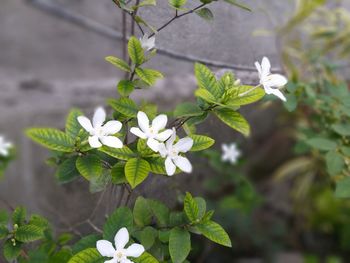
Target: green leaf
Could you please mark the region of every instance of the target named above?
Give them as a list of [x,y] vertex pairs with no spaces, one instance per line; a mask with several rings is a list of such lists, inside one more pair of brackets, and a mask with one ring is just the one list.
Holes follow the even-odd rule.
[[211,93],[214,97],[214,102],[216,99],[220,99],[224,95],[224,91],[218,84],[214,74],[211,70],[202,64],[196,63],[195,66],[195,76],[196,76],[199,88],[205,89]]
[[131,69],[127,62],[126,62],[123,60],[119,58],[112,56],[108,56],[104,59],[120,69],[127,72],[131,72]]
[[125,207],[120,207],[122,208],[118,208],[108,217],[106,222],[103,228],[103,238],[106,240],[112,241],[113,240],[115,235],[121,228],[125,227],[130,230],[133,226],[133,215],[130,209]]
[[198,208],[198,214],[197,218],[200,219],[202,219],[204,216],[206,212],[206,202],[203,198],[199,197],[195,197],[194,199],[197,204]]
[[74,156],[66,160],[61,164],[59,165],[57,170],[55,174],[55,176],[60,183],[65,184],[63,183],[68,183],[74,180],[80,176],[79,172],[76,167],[77,156]]
[[155,174],[165,175],[167,174],[165,168],[165,162],[164,158],[158,157],[154,157],[150,158],[145,158],[148,162],[150,165],[150,171]]
[[202,8],[194,12],[197,14],[197,15],[204,19],[208,21],[212,21],[214,19],[214,15],[213,14],[209,8]]
[[4,245],[3,250],[3,254],[6,260],[10,261],[9,262],[15,259],[20,255],[21,249],[21,245],[17,242],[16,246],[13,245],[11,241],[12,240],[7,240]]
[[251,135],[250,134],[250,128],[249,124],[241,114],[235,111],[228,109],[224,108],[226,109],[221,109],[215,110],[215,113],[219,119],[232,128],[238,131],[244,135],[247,136]]
[[68,136],[74,140],[76,140],[77,135],[78,137],[79,132],[82,128],[77,119],[78,117],[83,115],[83,113],[78,109],[72,109],[68,115],[67,119],[66,120],[66,124],[65,131]]
[[208,90],[201,88],[200,88],[195,91],[195,96],[200,98],[206,101],[206,102],[213,103],[217,103],[216,99]]
[[331,151],[326,154],[326,158],[327,170],[330,175],[336,175],[342,172],[343,169],[345,165],[344,159],[343,159],[342,155],[334,151]]
[[135,87],[133,82],[128,80],[122,80],[118,83],[117,87],[119,94],[125,97],[129,96],[133,91]]
[[113,99],[109,99],[108,102],[108,103],[113,109],[122,114],[128,117],[136,117],[138,110],[137,106],[134,101],[128,98],[127,98],[124,97],[117,100]]
[[47,219],[39,215],[35,214],[34,214],[32,215],[31,216],[29,222],[30,225],[32,225],[36,226],[40,228],[44,231],[50,227],[49,223]]
[[133,262],[138,263],[159,263],[159,261],[157,259],[147,252],[144,252],[141,256],[137,258],[133,258]]
[[155,218],[159,227],[165,227],[168,225],[170,212],[169,208],[162,203],[156,200],[148,200],[148,203],[153,215]]
[[200,116],[203,114],[203,110],[198,106],[195,104],[187,102],[180,104],[176,107],[176,108],[174,112],[174,117],[187,117]]
[[98,156],[91,154],[83,156],[79,156],[76,161],[76,167],[79,172],[82,176],[88,180],[89,180],[94,177],[99,177],[102,173],[103,170],[102,163]]
[[102,191],[106,188],[108,184],[111,180],[110,170],[106,169],[104,169],[100,176],[91,177],[89,181],[90,183],[89,187],[89,191],[92,193],[96,193]]
[[336,143],[331,140],[323,138],[312,138],[306,141],[306,143],[310,146],[319,150],[327,151],[331,151],[336,149],[337,145]]
[[88,248],[95,248],[96,246],[96,242],[102,238],[98,235],[88,235],[79,240],[78,242],[73,245],[72,250],[73,254],[77,254],[79,252]]
[[147,199],[144,198],[140,196],[140,197],[137,198],[134,206],[133,213],[135,224],[140,227],[145,227],[146,225],[150,225],[152,220],[152,215],[151,210],[148,203]]
[[344,178],[336,182],[336,186],[335,195],[337,198],[349,198],[350,196],[350,177],[344,177]]
[[74,150],[74,140],[67,135],[63,132],[55,129],[49,128],[31,128],[26,131],[27,136],[28,136],[33,140],[38,143],[48,148],[49,149],[62,152],[73,152]]
[[141,231],[140,236],[140,241],[142,245],[143,245],[146,250],[150,249],[154,244],[157,236],[158,236],[158,231],[152,227],[148,226]]
[[26,215],[27,213],[25,208],[21,206],[18,207],[17,206],[12,215],[12,220],[13,224],[18,224],[16,225],[20,226],[24,223],[26,219]]
[[169,225],[173,227],[174,227],[188,223],[188,220],[186,214],[185,216],[185,212],[181,211],[182,212],[171,212],[169,218]]
[[133,63],[137,65],[141,65],[144,61],[144,51],[139,40],[135,37],[134,36],[130,37],[128,44],[128,52],[131,59]]
[[9,232],[8,228],[4,225],[0,225],[0,240],[5,238],[9,233]]
[[155,6],[156,4],[156,0],[145,0],[141,2],[137,7],[150,6]]
[[143,81],[150,86],[154,85],[159,78],[163,78],[163,74],[158,71],[153,69],[140,68],[136,68],[135,71],[138,77]]
[[262,88],[258,88],[253,90],[246,94],[242,96],[238,96],[240,94],[242,94],[254,88],[255,87],[249,86],[242,85],[244,86],[240,86],[238,91],[237,96],[233,97],[228,99],[227,104],[233,106],[238,106],[247,105],[255,102],[259,100],[264,97],[265,93],[263,89]]
[[194,141],[192,148],[189,150],[194,152],[197,151],[201,151],[210,148],[215,142],[215,140],[209,137],[201,135],[196,135],[192,134],[188,136],[193,139],[193,143]]
[[141,183],[146,179],[150,171],[150,165],[146,160],[139,158],[135,158],[128,160],[125,166],[125,173],[127,181],[128,181],[132,188],[134,188]]
[[342,136],[350,136],[350,124],[334,124],[333,126],[332,124],[332,129],[337,133]]
[[125,170],[125,163],[121,163],[119,162],[112,167],[111,171],[112,183],[115,184],[119,184],[126,183]]
[[350,157],[350,147],[343,146],[342,148],[341,146],[341,149],[342,153],[349,157]]
[[184,200],[184,210],[188,219],[192,222],[195,222],[198,218],[198,214],[199,210],[197,202],[194,200],[190,193],[187,192],[185,197]]
[[293,94],[287,94],[286,97],[287,101],[283,103],[285,108],[290,112],[292,112],[297,108],[298,102],[297,97]]
[[218,224],[212,221],[209,221],[198,224],[197,227],[198,229],[205,237],[214,242],[220,244],[224,246],[231,247],[232,245],[230,239],[228,235],[222,227]]
[[180,8],[187,3],[187,0],[169,0],[169,4],[170,6],[176,8],[174,9],[178,9]]
[[181,263],[185,261],[189,254],[191,249],[191,242],[190,235],[188,231],[180,228],[173,228],[170,233],[169,242],[169,250],[171,258],[173,262],[174,263]]
[[252,10],[247,6],[239,3],[235,0],[223,0],[226,2],[230,4],[245,10],[251,12]]
[[152,149],[149,148],[147,144],[147,140],[145,139],[140,139],[142,138],[138,139],[137,144],[137,150],[139,154],[143,157],[151,156],[155,154]]
[[105,260],[100,254],[97,250],[96,248],[90,248],[86,249],[73,256],[68,262],[69,263],[103,263]]
[[130,150],[127,146],[123,146],[123,148],[112,148],[103,146],[99,148],[99,151],[106,153],[106,154],[118,159],[127,161],[128,160],[135,157],[136,156],[134,152]]
[[7,225],[9,220],[9,216],[8,212],[4,209],[0,209],[0,225]]
[[43,238],[44,236],[43,229],[40,227],[33,225],[23,225],[18,228],[15,234],[16,241],[17,240],[23,242],[30,242],[38,240]]

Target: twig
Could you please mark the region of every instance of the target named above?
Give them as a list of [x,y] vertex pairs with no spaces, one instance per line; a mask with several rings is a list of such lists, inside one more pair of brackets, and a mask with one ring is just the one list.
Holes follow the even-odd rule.
[[[205,3],[202,4],[182,14],[178,15],[177,9],[175,15],[175,16],[168,21],[156,30],[158,32],[159,32],[165,28],[169,25],[175,20],[192,13],[201,8],[205,6],[207,4]],[[155,35],[154,31],[149,37],[151,37]]]

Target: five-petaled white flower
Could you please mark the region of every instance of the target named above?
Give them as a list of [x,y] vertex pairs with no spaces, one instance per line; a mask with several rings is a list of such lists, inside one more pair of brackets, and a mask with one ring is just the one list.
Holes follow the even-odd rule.
[[234,143],[230,143],[232,144],[222,144],[222,152],[223,150],[222,157],[222,161],[227,161],[231,163],[231,164],[235,164],[240,156],[241,156],[241,153],[237,147],[238,146]]
[[12,148],[12,143],[11,143],[7,141],[6,141],[4,137],[0,135],[0,155],[4,157],[6,157],[10,154],[9,153],[10,148]]
[[140,110],[137,115],[138,122],[139,128],[133,126],[130,130],[130,132],[142,139],[147,139],[147,145],[155,152],[159,152],[159,146],[160,142],[166,141],[172,134],[172,130],[168,129],[161,132],[159,132],[165,128],[168,120],[166,115],[162,114],[154,118],[151,126],[149,119],[145,113]]
[[151,37],[150,38],[148,34],[144,34],[144,36],[143,37],[139,39],[141,43],[142,48],[147,51],[151,50],[151,49],[155,48],[155,36]]
[[114,240],[115,244],[115,249],[112,244],[112,243],[106,240],[101,240],[97,241],[96,246],[98,251],[102,256],[111,258],[113,259],[103,262],[106,263],[134,263],[126,257],[132,257],[136,258],[142,255],[145,250],[143,246],[139,244],[133,244],[126,248],[125,247],[129,240],[129,235],[128,230],[124,227],[119,230],[115,236]]
[[255,62],[255,65],[258,71],[260,80],[260,83],[263,87],[267,95],[268,94],[272,94],[284,101],[286,101],[286,99],[282,92],[278,88],[282,87],[287,84],[288,80],[282,75],[278,74],[271,74],[270,69],[271,71],[271,65],[269,59],[266,57],[264,57],[260,66],[259,62]]
[[192,173],[192,166],[189,160],[185,157],[178,155],[181,153],[186,153],[191,149],[193,145],[193,141],[190,137],[186,137],[181,139],[175,144],[174,144],[176,137],[176,131],[173,127],[173,132],[170,138],[165,143],[160,144],[159,151],[160,155],[165,159],[165,166],[167,175],[172,176],[175,172],[177,167],[183,171],[187,173]]
[[98,107],[94,114],[92,123],[87,117],[83,116],[79,116],[77,119],[80,124],[90,135],[88,139],[89,143],[92,148],[98,148],[104,145],[115,148],[122,148],[123,144],[121,140],[115,136],[111,136],[121,130],[122,126],[121,122],[114,120],[109,121],[104,124],[106,117],[106,112],[102,107]]

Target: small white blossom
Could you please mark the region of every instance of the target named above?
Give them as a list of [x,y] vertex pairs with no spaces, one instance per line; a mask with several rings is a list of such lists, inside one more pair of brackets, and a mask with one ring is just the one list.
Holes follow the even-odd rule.
[[9,151],[12,147],[12,143],[11,143],[7,141],[6,141],[4,137],[0,135],[0,156],[7,157],[9,155]]
[[146,34],[141,38],[139,39],[141,43],[142,48],[147,51],[151,50],[151,49],[155,48],[155,36],[151,37],[150,38],[148,34]]
[[[164,130],[167,124],[168,119],[166,115],[162,114],[154,118],[151,125],[149,119],[145,113],[140,110],[137,115],[138,122],[139,128],[133,126],[130,130],[130,132],[142,139],[147,139],[147,145],[155,152],[159,152],[159,146],[160,142],[166,141],[172,134],[172,130],[168,129]],[[161,130],[165,131],[160,132]]]
[[280,88],[287,84],[288,80],[282,75],[278,74],[271,74],[270,69],[271,71],[271,65],[269,59],[266,57],[264,57],[260,66],[259,62],[255,62],[255,65],[258,71],[260,80],[260,83],[263,87],[267,95],[268,94],[272,94],[284,101],[286,101],[286,99],[282,92],[278,89]]
[[79,116],[77,119],[80,124],[90,135],[88,139],[89,143],[92,148],[98,148],[104,145],[114,148],[122,148],[123,144],[121,140],[113,135],[121,130],[122,126],[121,122],[115,120],[109,121],[104,124],[106,118],[106,114],[105,110],[101,107],[96,109],[93,118],[92,123],[87,117],[83,116]]
[[106,263],[134,263],[126,257],[131,257],[135,258],[139,257],[143,254],[145,250],[143,246],[139,244],[133,244],[126,248],[125,247],[129,240],[129,235],[128,230],[124,227],[119,230],[115,236],[114,240],[115,248],[112,243],[106,240],[101,240],[97,241],[96,246],[99,253],[104,257],[108,257],[113,259],[103,262]]
[[187,173],[192,173],[192,166],[189,160],[185,157],[178,155],[181,153],[186,153],[191,149],[193,145],[193,141],[190,137],[186,137],[181,139],[175,144],[174,144],[176,137],[176,131],[173,127],[173,132],[170,138],[165,143],[160,144],[159,151],[160,155],[165,158],[165,165],[166,171],[168,176],[172,176],[175,172],[177,166],[181,170]]
[[237,147],[238,146],[234,143],[230,144],[222,144],[222,161],[227,162],[225,161],[232,163],[230,164],[235,164],[240,156],[241,156],[241,153]]

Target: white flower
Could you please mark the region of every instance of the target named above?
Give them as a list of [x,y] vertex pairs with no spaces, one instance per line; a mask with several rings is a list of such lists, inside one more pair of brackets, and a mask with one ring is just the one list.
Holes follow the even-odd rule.
[[255,65],[258,71],[260,80],[260,84],[264,87],[265,92],[268,94],[272,94],[284,101],[286,101],[286,99],[282,92],[278,89],[278,88],[282,87],[287,84],[288,80],[282,75],[278,74],[271,74],[270,69],[271,71],[271,65],[269,59],[266,57],[264,57],[260,66],[259,62],[255,62]]
[[126,257],[131,257],[136,258],[142,255],[145,250],[143,246],[139,244],[133,244],[126,248],[125,247],[129,240],[129,235],[128,230],[124,227],[119,230],[115,236],[114,240],[115,248],[113,247],[112,243],[106,240],[101,240],[97,241],[96,246],[99,253],[104,257],[108,257],[113,259],[103,262],[106,263],[134,263]]
[[193,141],[190,137],[186,137],[181,139],[175,144],[174,144],[176,137],[176,131],[173,127],[173,132],[171,136],[165,144],[160,144],[159,151],[160,155],[164,158],[166,158],[165,162],[165,166],[167,175],[172,176],[175,172],[177,167],[183,171],[187,173],[192,173],[192,166],[187,158],[179,155],[179,153],[186,153],[191,149],[193,145]]
[[155,48],[155,36],[151,37],[150,38],[148,34],[146,34],[141,38],[139,39],[141,43],[142,48],[147,51],[151,50],[151,49]]
[[12,143],[11,143],[7,141],[6,141],[4,137],[0,135],[0,156],[6,157],[10,154],[9,153],[10,148],[12,148]]
[[238,149],[236,144],[234,143],[230,144],[222,144],[222,152],[223,150],[222,157],[222,161],[227,161],[231,163],[231,164],[235,164],[240,156],[241,156],[241,152]]
[[109,121],[104,124],[106,117],[106,112],[102,107],[98,107],[95,111],[92,122],[85,116],[79,116],[77,119],[80,124],[90,135],[88,140],[91,147],[94,148],[98,148],[104,145],[115,148],[122,148],[123,144],[121,140],[115,136],[111,136],[121,130],[122,126],[121,122],[115,120]]
[[130,132],[142,139],[147,139],[147,144],[154,152],[158,152],[159,148],[159,142],[163,142],[167,140],[172,134],[172,130],[168,129],[164,131],[160,132],[162,130],[166,127],[167,121],[167,116],[163,114],[159,115],[153,119],[151,126],[149,119],[145,113],[140,110],[137,115],[138,122],[139,128],[133,126],[130,130]]

